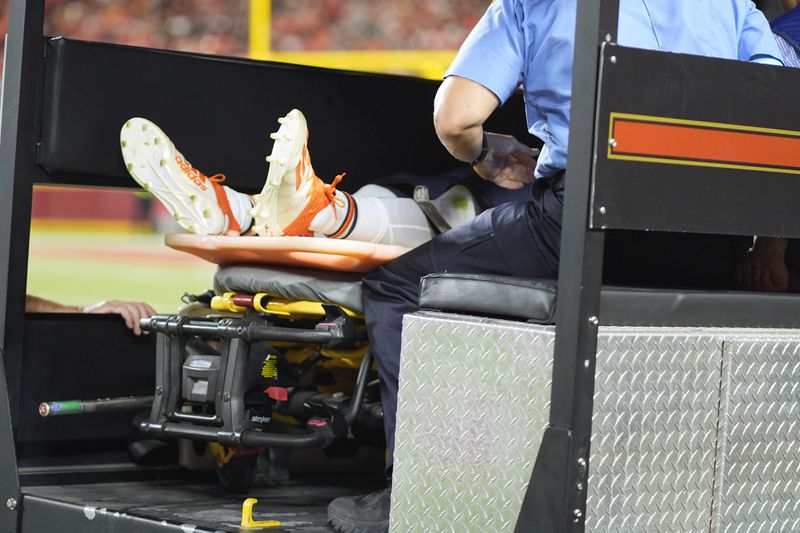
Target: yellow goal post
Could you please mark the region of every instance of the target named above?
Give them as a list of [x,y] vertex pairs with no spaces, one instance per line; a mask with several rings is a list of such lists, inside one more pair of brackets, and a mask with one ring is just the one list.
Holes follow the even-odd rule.
[[277,61],[312,66],[370,72],[404,74],[431,79],[440,79],[455,56],[456,50],[342,50],[320,51],[272,51],[271,43],[272,0],[249,0],[249,54],[252,59]]

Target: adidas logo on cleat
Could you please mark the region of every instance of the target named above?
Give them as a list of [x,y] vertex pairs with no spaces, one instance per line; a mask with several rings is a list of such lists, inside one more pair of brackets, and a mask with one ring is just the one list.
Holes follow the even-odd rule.
[[180,154],[176,154],[175,158],[176,162],[186,176],[202,190],[206,191],[207,189],[201,176],[200,172],[194,168],[189,162],[182,158]]

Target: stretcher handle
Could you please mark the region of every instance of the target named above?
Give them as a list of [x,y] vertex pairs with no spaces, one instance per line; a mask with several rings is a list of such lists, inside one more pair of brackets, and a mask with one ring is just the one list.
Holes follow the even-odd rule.
[[40,417],[46,417],[73,415],[100,412],[109,412],[152,407],[153,396],[132,397],[110,398],[91,400],[76,400],[43,402],[39,404],[38,410]]
[[283,434],[246,430],[239,435],[222,431],[217,428],[201,427],[187,424],[175,423],[152,424],[147,422],[143,422],[141,428],[143,432],[156,436],[166,436],[174,438],[184,438],[192,440],[217,442],[225,446],[254,448],[259,447],[286,448],[312,448],[324,446],[326,442],[326,436],[320,432],[310,431],[304,434]]
[[338,339],[332,331],[313,331],[273,326],[260,325],[252,322],[243,323],[232,320],[222,320],[218,322],[180,320],[181,317],[159,315],[141,320],[141,328],[147,331],[169,334],[175,334],[194,335],[203,337],[239,338],[249,342],[266,341],[299,342],[319,344],[328,344]]

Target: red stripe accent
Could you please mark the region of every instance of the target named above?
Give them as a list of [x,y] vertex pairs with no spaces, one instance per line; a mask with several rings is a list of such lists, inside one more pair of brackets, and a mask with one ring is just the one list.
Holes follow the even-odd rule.
[[617,144],[612,149],[612,154],[624,154],[717,162],[735,164],[796,168],[800,168],[800,137],[792,137],[773,134],[746,132],[690,126],[643,122],[615,119],[613,129],[613,137]]
[[243,307],[253,307],[254,296],[245,295],[241,295],[237,294],[232,297],[232,301],[235,305]]
[[234,448],[233,451],[235,456],[247,456],[258,455],[266,448],[260,447],[258,448]]

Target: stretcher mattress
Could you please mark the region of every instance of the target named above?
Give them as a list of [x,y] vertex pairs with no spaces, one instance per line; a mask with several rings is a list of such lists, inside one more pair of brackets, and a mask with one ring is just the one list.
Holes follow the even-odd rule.
[[232,265],[219,267],[214,277],[214,290],[218,293],[233,292],[245,294],[267,293],[284,299],[313,301],[337,304],[353,311],[363,312],[361,297],[361,274],[353,272],[342,272],[263,265]]
[[243,263],[291,266],[337,271],[368,272],[410,250],[401,246],[361,242],[357,241],[302,237],[206,236],[187,234],[170,234],[165,237],[165,244],[169,247],[195,255],[213,263],[222,265]]

